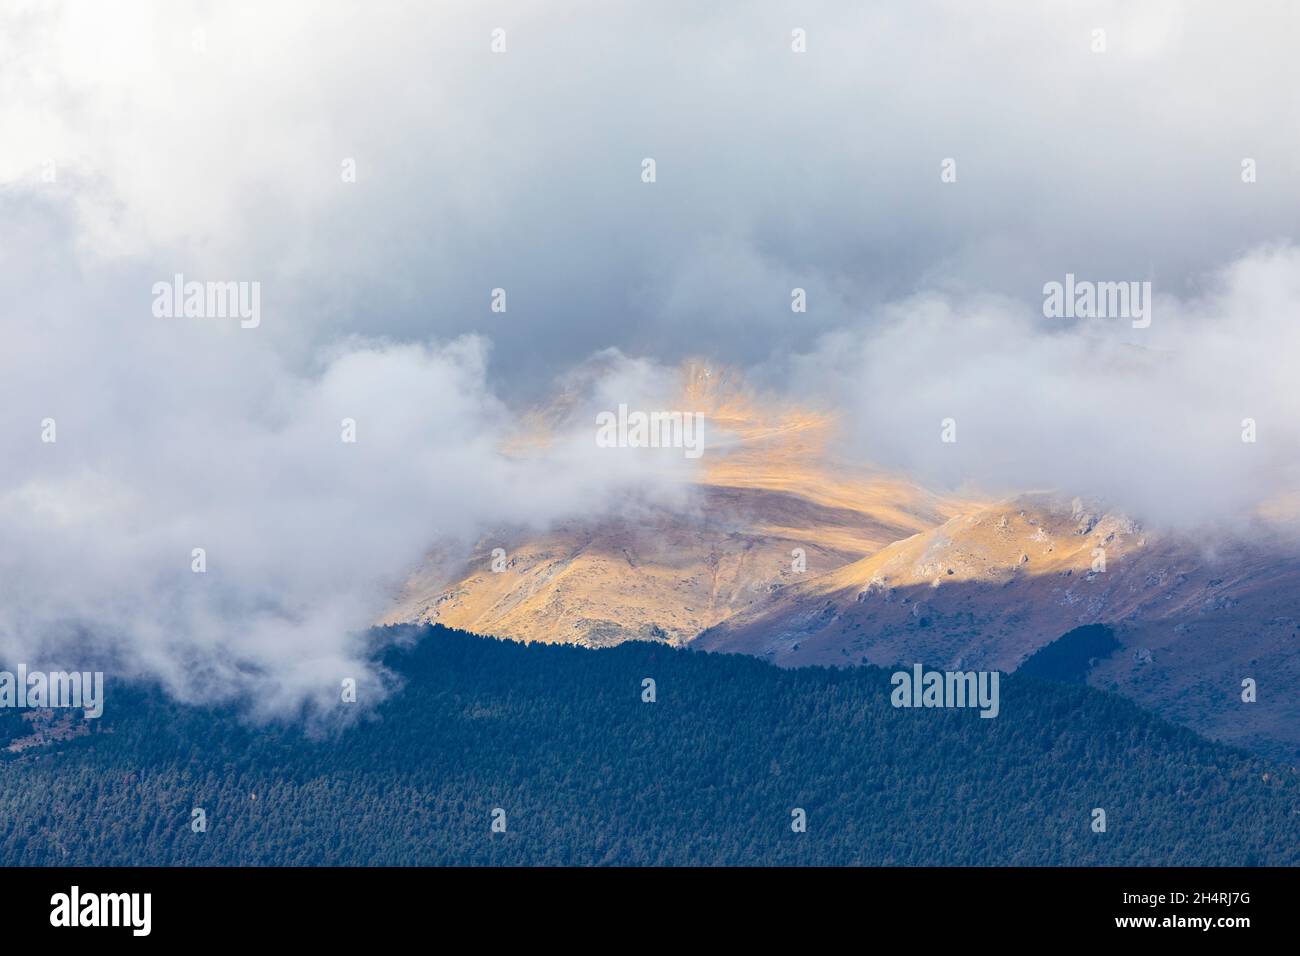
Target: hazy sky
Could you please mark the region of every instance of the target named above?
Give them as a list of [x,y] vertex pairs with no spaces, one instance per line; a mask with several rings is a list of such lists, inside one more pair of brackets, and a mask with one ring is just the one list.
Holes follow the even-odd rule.
[[[588,514],[631,493],[674,494],[685,473],[655,474],[592,451],[581,433],[527,462],[499,454],[521,411],[593,354],[616,348],[594,396],[671,402],[668,368],[694,354],[736,366],[785,399],[844,411],[846,450],[940,486],[1065,487],[1174,523],[1229,517],[1293,486],[1300,467],[1294,375],[1300,295],[1300,8],[1291,3],[1149,3],[181,3],[0,3],[0,542],[0,651],[10,656],[75,640],[87,626],[178,686],[224,689],[264,669],[258,693],[280,703],[360,666],[352,637],[436,533],[472,536],[487,523]],[[1042,286],[1069,273],[1096,281],[1152,280],[1153,322],[1044,319]],[[154,317],[152,287],[173,277],[261,283],[261,323]],[[357,445],[339,446],[340,418],[359,420]],[[191,547],[209,548],[208,575],[190,574]],[[939,444],[939,420],[957,418],[959,443]],[[1243,445],[1240,421],[1257,418],[1259,443]],[[791,313],[791,288],[807,289],[808,312]],[[57,421],[57,444],[40,442],[43,419]],[[506,289],[507,312],[489,310],[492,289]],[[794,29],[806,30],[806,53],[791,51]],[[656,182],[641,181],[644,158],[656,160]],[[955,159],[956,182],[941,181],[944,160]]]

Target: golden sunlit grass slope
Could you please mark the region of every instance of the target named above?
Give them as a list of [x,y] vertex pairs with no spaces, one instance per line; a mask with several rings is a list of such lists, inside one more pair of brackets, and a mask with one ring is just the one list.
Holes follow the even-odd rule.
[[[385,623],[433,620],[454,627],[516,639],[601,645],[637,637],[685,643],[710,626],[767,602],[787,583],[849,564],[896,540],[930,528],[957,513],[961,504],[934,496],[905,481],[880,474],[857,474],[834,463],[827,449],[833,423],[824,415],[797,409],[767,409],[725,371],[700,363],[688,363],[683,370],[680,409],[705,413],[709,440],[689,508],[639,508],[635,515],[570,522],[536,535],[503,529],[481,541],[469,559],[447,570],[445,561],[432,560],[412,577]],[[531,416],[529,430],[511,450],[522,454],[545,439],[548,410]],[[505,572],[491,571],[493,548],[508,553]],[[794,548],[805,551],[807,571],[797,575],[792,569]]]
[[[910,658],[943,665],[1012,669],[1027,654],[1079,624],[1095,621],[1100,614],[1124,616],[1135,593],[1114,587],[1129,567],[1125,561],[1148,543],[1138,528],[1123,518],[1092,515],[1037,495],[974,510],[833,571],[793,585],[763,611],[740,616],[700,638],[703,649],[743,649],[783,664],[860,662],[891,664]],[[1099,548],[1105,551],[1107,573],[1092,571]]]
[[[833,421],[814,411],[766,406],[724,371],[697,362],[684,368],[680,408],[705,412],[709,441],[688,506],[629,505],[623,514],[558,525],[542,533],[500,529],[455,564],[432,560],[412,576],[386,622],[433,621],[475,632],[525,640],[600,646],[635,638],[759,656],[785,666],[923,663],[936,667],[1012,671],[1032,653],[1083,623],[1114,625],[1121,649],[1093,664],[1087,679],[1215,738],[1291,760],[1300,755],[1300,561],[1264,523],[1203,539],[1151,531],[1097,506],[1036,493],[1001,502],[941,499],[900,478],[843,465],[833,456]],[[556,408],[532,416],[513,453],[543,445]],[[1239,699],[1244,677],[1259,680],[1261,698],[1248,706]],[[491,571],[493,548],[507,552],[504,572]],[[806,552],[806,571],[792,570],[792,550]]]

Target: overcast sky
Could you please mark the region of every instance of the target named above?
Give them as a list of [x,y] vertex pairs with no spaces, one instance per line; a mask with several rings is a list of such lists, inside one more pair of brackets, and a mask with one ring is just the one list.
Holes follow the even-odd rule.
[[[600,397],[669,402],[670,368],[695,354],[735,366],[784,399],[844,412],[845,451],[942,487],[1054,487],[1107,497],[1158,522],[1222,521],[1295,486],[1300,405],[1294,383],[1300,279],[1300,9],[1291,3],[575,3],[19,3],[0,2],[0,541],[0,649],[8,657],[76,638],[89,625],[140,665],[195,693],[195,673],[224,690],[251,669],[294,668],[265,698],[289,702],[358,663],[353,636],[436,533],[471,536],[491,522],[588,514],[631,493],[673,495],[686,475],[676,466],[653,478],[573,438],[539,461],[504,458],[498,450],[523,411],[575,367],[612,348]],[[261,283],[261,325],[154,317],[152,286],[174,276]],[[1154,321],[1044,319],[1042,287],[1069,274],[1097,281],[1152,280]],[[353,459],[340,460],[338,420],[359,420]],[[209,548],[209,575],[190,575],[190,549]],[[940,418],[958,420],[957,445],[938,443]],[[1240,442],[1242,418],[1259,420],[1259,443]],[[791,313],[793,287],[807,289],[808,312]],[[44,418],[57,420],[57,444],[39,442]],[[506,289],[507,311],[490,311],[492,289]],[[642,182],[643,159],[656,160],[656,182]],[[792,51],[793,30],[806,30],[806,53]]]

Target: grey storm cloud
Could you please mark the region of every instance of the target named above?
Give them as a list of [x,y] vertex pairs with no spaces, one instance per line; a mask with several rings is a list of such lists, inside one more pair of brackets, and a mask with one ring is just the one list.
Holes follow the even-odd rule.
[[[1229,5],[1156,3],[843,5],[726,4],[466,3],[403,6],[258,4],[21,5],[8,17],[3,88],[8,188],[39,180],[41,162],[59,162],[57,194],[77,208],[86,254],[132,256],[164,274],[177,270],[263,280],[275,344],[309,357],[322,337],[361,333],[418,339],[484,332],[495,340],[493,377],[504,388],[539,390],[578,356],[610,346],[671,361],[692,353],[745,365],[801,345],[812,334],[867,320],[873,308],[923,291],[996,292],[1031,304],[1043,282],[1068,272],[1101,278],[1153,278],[1174,294],[1258,244],[1285,238],[1300,219],[1300,131],[1296,125],[1300,12],[1287,2]],[[809,289],[810,310],[794,321],[787,304],[792,286]],[[509,291],[507,318],[488,312],[489,291]],[[1243,157],[1258,162],[1258,181],[1246,188],[1238,175]],[[657,183],[639,181],[643,157],[657,160]],[[808,53],[790,52],[793,28],[807,30]],[[940,183],[940,162],[955,159],[957,183]],[[490,52],[492,29],[505,29],[507,53]],[[340,183],[343,160],[355,160],[357,182]],[[1106,30],[1106,53],[1091,52],[1093,29]]]

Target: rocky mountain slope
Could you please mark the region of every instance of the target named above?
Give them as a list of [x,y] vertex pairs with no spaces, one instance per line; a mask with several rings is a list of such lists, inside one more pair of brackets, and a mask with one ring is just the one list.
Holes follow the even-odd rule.
[[[912,483],[877,472],[862,472],[836,463],[828,448],[832,423],[823,416],[795,409],[767,410],[717,370],[694,364],[684,369],[682,408],[705,411],[711,437],[698,482],[685,509],[639,505],[634,513],[558,525],[539,535],[505,527],[484,538],[467,558],[456,560],[437,553],[409,579],[392,612],[380,623],[434,622],[475,632],[532,641],[605,645],[636,637],[685,644],[708,627],[765,604],[787,584],[845,566],[896,541],[941,523],[969,504],[932,495]],[[505,554],[494,572],[493,551],[499,547]]]
[[[945,668],[1014,670],[1028,656],[1081,624],[1111,623],[1121,648],[1093,664],[1088,683],[1120,693],[1214,738],[1296,760],[1300,752],[1300,560],[1261,528],[1253,540],[1218,540],[1212,546],[1191,537],[1146,531],[1122,516],[1100,514],[1046,495],[1030,495],[965,514],[834,571],[784,589],[769,605],[734,615],[698,637],[693,647],[754,654],[786,665],[921,662]],[[1257,700],[1242,701],[1243,679],[1256,681]]]
[[[704,410],[715,426],[689,507],[640,507],[623,515],[557,525],[542,533],[503,528],[484,538],[467,558],[435,555],[411,577],[384,623],[428,622],[519,640],[604,646],[635,638],[758,656],[784,666],[925,663],[946,668],[1013,670],[1030,655],[1082,624],[1112,624],[1120,648],[1091,666],[1086,678],[1214,738],[1300,761],[1300,552],[1273,535],[1268,524],[1198,537],[1147,529],[1095,502],[1034,493],[1001,501],[939,497],[904,479],[840,463],[832,453],[833,422],[806,410],[766,408],[720,371],[694,364],[684,371],[682,407]],[[1255,703],[1240,699],[1247,677],[1258,685]]]

